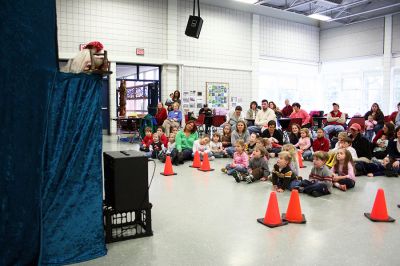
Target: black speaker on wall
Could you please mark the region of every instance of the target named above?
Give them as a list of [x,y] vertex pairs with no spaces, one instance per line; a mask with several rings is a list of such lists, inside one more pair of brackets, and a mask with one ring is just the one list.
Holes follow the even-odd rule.
[[190,15],[189,18],[185,32],[185,36],[186,35],[190,37],[199,38],[199,37],[203,22],[203,20],[201,17],[197,16]]
[[200,5],[199,0],[197,0],[198,10],[198,15],[196,16],[195,14],[196,0],[194,0],[193,3],[193,15],[190,15],[188,21],[187,26],[184,34],[190,37],[199,38],[200,33],[202,28],[203,23],[203,19],[200,16]]
[[119,212],[145,209],[149,207],[148,182],[148,158],[144,156],[144,154],[137,151],[117,151],[113,152],[103,152],[104,166],[104,180],[105,202],[106,206],[108,206]]

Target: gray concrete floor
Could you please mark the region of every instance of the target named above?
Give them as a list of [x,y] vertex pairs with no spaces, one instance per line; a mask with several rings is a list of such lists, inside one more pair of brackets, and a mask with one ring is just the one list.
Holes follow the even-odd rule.
[[[157,162],[157,168],[150,191],[150,200],[153,204],[152,217],[154,236],[108,244],[108,256],[83,263],[81,265],[275,265],[400,265],[399,249],[400,245],[400,209],[396,207],[400,202],[400,180],[396,178],[377,177],[371,178],[364,176],[359,177],[355,189],[345,192],[334,190],[332,195],[316,198],[301,194],[300,201],[308,223],[303,225],[293,224],[272,229],[257,223],[255,219],[264,217],[272,184],[268,182],[261,182],[250,184],[235,182],[233,178],[223,174],[220,170],[230,159],[218,159],[210,164],[216,171],[204,173],[189,167],[189,163],[173,168],[179,175],[166,177],[159,174],[163,169],[163,164]],[[373,223],[364,217],[363,213],[371,211],[375,197],[378,188],[384,188],[389,215],[398,220],[394,223]],[[137,149],[137,144],[118,143],[115,136],[104,136],[103,151]],[[285,213],[291,192],[278,193],[279,210]],[[312,163],[306,162],[307,168],[300,169],[302,176],[308,176]],[[148,171],[152,173],[153,166],[150,162]],[[277,160],[270,159],[270,167]]]

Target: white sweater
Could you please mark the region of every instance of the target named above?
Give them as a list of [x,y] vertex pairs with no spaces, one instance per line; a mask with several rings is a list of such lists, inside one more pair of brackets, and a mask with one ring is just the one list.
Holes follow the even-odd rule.
[[262,110],[259,110],[257,113],[255,120],[255,125],[259,127],[261,127],[268,124],[267,123],[271,120],[274,120],[276,123],[276,117],[275,113],[272,109],[268,108],[266,111]]

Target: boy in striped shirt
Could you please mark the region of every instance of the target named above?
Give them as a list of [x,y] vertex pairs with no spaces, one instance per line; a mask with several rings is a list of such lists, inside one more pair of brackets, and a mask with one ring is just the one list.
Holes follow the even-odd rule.
[[299,192],[303,192],[312,196],[317,197],[330,194],[332,187],[332,181],[333,175],[329,168],[325,164],[329,156],[328,156],[327,152],[318,151],[313,154],[313,167],[311,170],[308,180],[303,180],[300,184],[298,188]]

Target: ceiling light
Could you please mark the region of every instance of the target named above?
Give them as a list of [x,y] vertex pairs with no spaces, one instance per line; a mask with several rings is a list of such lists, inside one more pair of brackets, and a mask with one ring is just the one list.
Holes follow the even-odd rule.
[[236,0],[234,1],[241,2],[249,4],[254,4],[258,2],[258,0]]
[[324,21],[328,21],[332,19],[331,17],[325,15],[319,14],[315,13],[317,14],[314,14],[308,15],[308,17],[319,20]]

